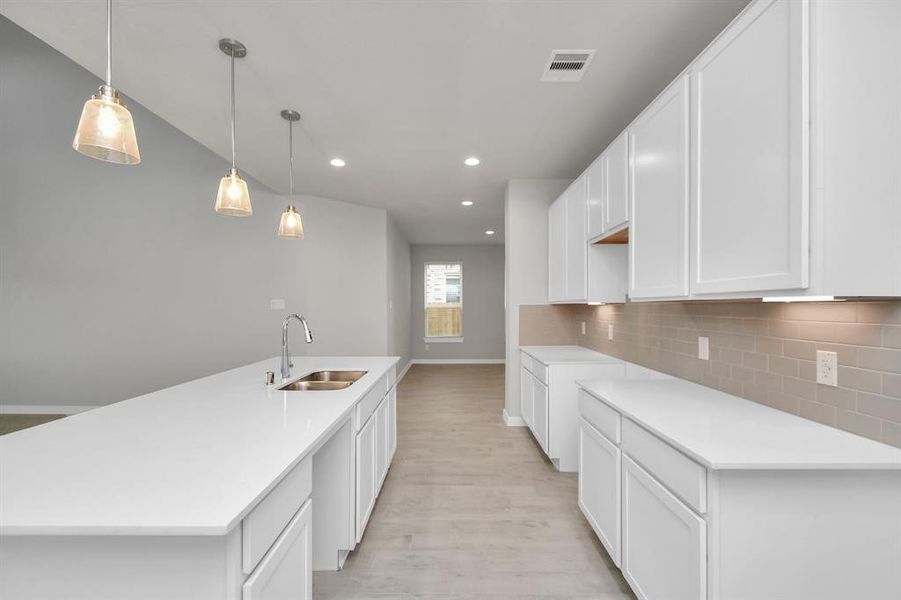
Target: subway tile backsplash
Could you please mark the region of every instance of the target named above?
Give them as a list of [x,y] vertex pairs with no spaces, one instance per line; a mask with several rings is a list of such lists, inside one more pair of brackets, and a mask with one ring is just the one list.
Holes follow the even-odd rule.
[[[520,345],[578,344],[605,353],[876,440],[901,447],[901,301],[868,301],[864,302],[797,303],[723,302],[660,302],[597,306],[535,305],[520,307]],[[817,349],[836,352],[838,360],[838,388],[816,384],[815,362]],[[698,360],[698,336],[708,336],[710,343],[710,361]],[[607,327],[614,325],[614,341],[607,341]],[[580,333],[581,321],[586,322],[586,335]]]

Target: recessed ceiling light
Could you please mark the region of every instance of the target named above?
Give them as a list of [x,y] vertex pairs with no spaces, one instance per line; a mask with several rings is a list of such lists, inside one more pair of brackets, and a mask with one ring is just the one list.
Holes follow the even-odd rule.
[[335,167],[344,167],[346,164],[344,160],[336,157],[336,158],[331,159],[330,164]]
[[473,205],[473,201],[469,200],[465,200],[460,203],[464,206],[471,206]]
[[495,231],[493,230],[487,230],[486,229],[485,234],[490,236],[495,234]]
[[476,166],[480,164],[480,160],[476,157],[472,156],[467,158],[464,161],[465,165],[470,166]]

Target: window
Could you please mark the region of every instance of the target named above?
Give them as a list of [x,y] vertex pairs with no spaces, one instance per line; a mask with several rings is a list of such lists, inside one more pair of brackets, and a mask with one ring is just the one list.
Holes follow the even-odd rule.
[[424,279],[425,319],[425,338],[430,341],[462,341],[462,294],[463,284],[461,263],[426,263]]

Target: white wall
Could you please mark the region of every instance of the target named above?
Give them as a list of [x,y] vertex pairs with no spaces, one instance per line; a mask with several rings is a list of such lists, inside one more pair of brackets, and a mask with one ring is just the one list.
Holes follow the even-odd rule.
[[[500,245],[450,245],[446,246],[412,245],[411,250],[412,265],[411,278],[412,301],[411,344],[413,358],[417,360],[502,360],[504,355],[503,301],[504,297],[504,248]],[[431,261],[463,262],[463,343],[424,343],[424,264]]]
[[410,341],[411,309],[411,247],[399,230],[393,219],[389,216],[387,220],[388,314],[388,354],[400,356],[401,360],[397,366],[397,373],[400,374],[409,362],[411,357]]
[[547,212],[548,206],[566,187],[572,180],[510,180],[507,185],[505,200],[505,283],[506,378],[505,413],[507,417],[516,418],[521,416],[519,381],[520,371],[519,350],[519,306],[525,304],[546,304],[548,300],[548,227]]
[[291,334],[295,353],[338,354],[385,354],[388,346],[387,307],[387,224],[385,211],[313,197],[299,198],[307,237],[302,241],[279,240],[274,233],[286,199],[249,180],[255,214],[249,218],[222,217],[212,211],[216,188],[228,165],[220,158],[134,102],[129,103],[135,119],[143,163],[134,167],[111,165],[80,156],[70,146],[81,107],[99,83],[92,75],[0,16],[0,69],[4,83],[0,102],[0,183],[0,404],[101,405],[279,354],[281,322],[286,311],[269,311],[269,299],[285,298],[288,310],[306,314],[316,342],[307,348],[296,330]]

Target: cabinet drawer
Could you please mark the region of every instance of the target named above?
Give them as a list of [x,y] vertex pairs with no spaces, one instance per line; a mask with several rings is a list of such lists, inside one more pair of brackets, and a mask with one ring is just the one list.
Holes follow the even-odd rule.
[[542,383],[546,385],[548,384],[548,367],[542,363],[536,360],[533,360],[532,365],[532,369],[531,371],[536,378]]
[[622,426],[622,447],[623,451],[652,474],[685,502],[702,514],[706,512],[706,469],[668,444],[628,419],[624,419]]
[[621,417],[619,413],[604,403],[580,388],[579,393],[579,411],[583,418],[592,425],[612,442],[618,445],[621,441]]
[[532,357],[524,352],[521,352],[521,366],[527,370],[527,371],[532,372],[533,365],[533,361]]
[[257,505],[242,521],[242,565],[244,574],[250,574],[310,494],[312,490],[312,457],[308,456],[282,479]]
[[258,567],[243,585],[242,592],[243,600],[281,600],[288,598],[299,600],[312,600],[312,555],[311,538],[312,500],[308,500],[294,516]]
[[355,431],[359,431],[373,413],[387,393],[388,387],[388,375],[386,374],[370,389],[357,405],[355,411],[355,422],[354,420]]

